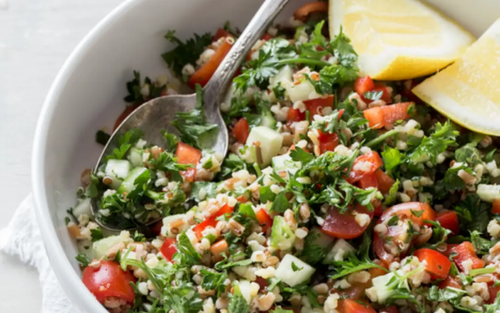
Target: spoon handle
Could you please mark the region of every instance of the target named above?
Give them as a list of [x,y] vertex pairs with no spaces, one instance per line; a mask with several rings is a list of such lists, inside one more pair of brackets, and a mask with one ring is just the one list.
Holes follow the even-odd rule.
[[257,12],[242,33],[215,72],[205,87],[204,94],[204,99],[214,99],[205,103],[206,111],[213,110],[219,111],[218,104],[220,99],[226,92],[239,66],[251,49],[254,44],[261,36],[270,24],[288,2],[290,0],[265,0]]

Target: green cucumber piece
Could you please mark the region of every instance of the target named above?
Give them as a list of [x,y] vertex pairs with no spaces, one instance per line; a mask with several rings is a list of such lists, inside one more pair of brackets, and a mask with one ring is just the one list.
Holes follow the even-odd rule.
[[278,215],[274,217],[273,224],[271,232],[271,246],[277,249],[284,250],[288,250],[292,248],[296,238],[294,231],[290,227],[285,221],[284,217]]
[[246,143],[247,146],[251,147],[254,143],[259,142],[260,153],[261,155],[261,163],[258,165],[264,166],[268,166],[271,162],[273,157],[277,155],[282,146],[282,137],[279,133],[274,130],[264,126],[258,126],[253,128],[252,129]]
[[311,266],[305,262],[294,256],[288,253],[282,260],[275,273],[275,277],[292,287],[303,283],[308,281],[314,273],[315,269]]
[[138,177],[148,169],[144,167],[137,167],[132,170],[122,183],[118,189],[119,194],[120,193],[126,192],[128,193],[133,189],[136,178]]
[[118,160],[112,159],[107,161],[105,169],[105,175],[113,177],[122,180],[127,177],[132,168],[131,163],[127,160]]

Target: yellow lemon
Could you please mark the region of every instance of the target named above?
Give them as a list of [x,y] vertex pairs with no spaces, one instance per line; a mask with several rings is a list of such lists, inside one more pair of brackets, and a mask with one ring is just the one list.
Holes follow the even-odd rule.
[[359,55],[359,65],[362,76],[368,75],[375,79],[384,80],[396,80],[409,79],[432,74],[445,67],[460,57],[465,50],[475,39],[472,35],[428,5],[416,0],[330,0],[330,31],[332,35],[338,34],[342,26],[344,33],[351,39],[353,47]]
[[413,91],[417,96],[457,123],[476,132],[493,135],[500,136],[500,20],[497,20],[480,38],[480,39],[467,49],[460,59],[445,69],[416,86]]

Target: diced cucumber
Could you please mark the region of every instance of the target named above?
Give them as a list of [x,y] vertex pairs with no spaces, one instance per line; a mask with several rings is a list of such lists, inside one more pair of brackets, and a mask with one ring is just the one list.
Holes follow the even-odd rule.
[[275,88],[278,84],[284,80],[292,81],[293,70],[292,69],[289,65],[286,65],[280,69],[277,74],[276,74],[269,79],[270,87],[271,88]]
[[291,249],[295,241],[296,237],[294,232],[286,222],[284,217],[278,215],[274,217],[273,224],[271,232],[271,246],[278,249],[282,250],[286,250]]
[[264,114],[262,117],[260,124],[262,126],[263,126],[267,127],[271,129],[275,129],[277,123],[271,112],[268,112],[268,114]]
[[282,260],[275,273],[276,278],[280,279],[285,283],[292,287],[308,281],[315,271],[313,267],[296,257],[288,253]]
[[259,142],[260,152],[262,162],[258,165],[264,166],[268,166],[271,162],[273,157],[277,155],[282,146],[282,136],[277,132],[267,127],[263,126],[257,126],[252,129],[248,137],[246,144],[248,146],[252,146],[254,143]]
[[136,148],[131,148],[128,155],[128,159],[131,163],[133,167],[139,167],[143,165],[142,154],[143,156],[143,150]]
[[314,227],[309,231],[308,236],[313,236],[311,237],[315,239],[312,242],[313,244],[318,245],[324,249],[327,250],[331,247],[335,239],[321,231],[318,227]]
[[352,252],[356,252],[356,249],[349,244],[348,242],[343,239],[338,239],[335,243],[330,251],[325,257],[322,263],[325,264],[330,264],[334,261],[337,254],[342,255],[342,257],[346,256],[348,253]]
[[492,202],[496,199],[500,199],[500,185],[495,185],[479,184],[477,187],[477,193],[481,200],[488,202]]
[[148,169],[144,167],[135,167],[129,174],[122,183],[118,190],[119,193],[127,192],[127,193],[131,191],[133,189],[135,180]]
[[106,165],[105,170],[106,175],[118,178],[118,179],[122,180],[127,177],[129,173],[131,170],[131,163],[127,160],[118,160],[112,159],[107,161]]
[[132,242],[132,240],[128,232],[121,232],[120,235],[113,235],[94,242],[93,245],[93,252],[94,258],[100,259],[106,255],[108,251],[112,246],[121,242],[125,244]]
[[[163,225],[161,229],[161,234],[166,237],[173,238],[175,238],[178,233],[184,231],[185,231],[189,228],[189,224],[187,223],[187,219],[186,214],[178,214],[174,215],[168,216],[163,219]],[[177,220],[182,219],[184,223],[179,227],[176,228],[178,228],[178,232],[176,232],[176,234],[172,233],[171,230],[170,223]]]
[[78,217],[82,215],[86,215],[90,217],[92,216],[91,209],[91,200],[90,198],[86,198],[78,201],[77,205],[74,207],[72,211],[74,216],[78,218]]
[[287,84],[287,86],[284,86],[289,95],[290,99],[292,102],[309,100],[309,95],[313,92],[315,91],[314,87],[309,81],[305,80],[301,82],[302,83],[296,85],[292,84]]
[[[379,276],[372,279],[373,287],[376,290],[378,302],[380,304],[384,304],[387,298],[394,294],[395,294],[394,288],[390,288],[390,286],[387,286],[389,282],[395,275],[391,272],[382,276]],[[409,289],[409,285],[406,279],[396,288],[404,288]],[[401,276],[405,274],[401,269],[396,272]]]
[[246,280],[240,280],[236,282],[235,286],[236,292],[235,290],[236,295],[239,291],[239,293],[244,298],[247,302],[249,305],[252,299],[251,286],[251,285],[250,281]]
[[277,172],[284,171],[289,172],[293,174],[302,167],[302,163],[300,162],[293,161],[290,155],[291,154],[283,154],[285,155],[276,156],[272,158],[272,163],[273,169]]

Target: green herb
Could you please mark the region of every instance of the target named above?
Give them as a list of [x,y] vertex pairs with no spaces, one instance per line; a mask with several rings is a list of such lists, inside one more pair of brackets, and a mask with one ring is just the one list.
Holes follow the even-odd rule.
[[165,130],[162,130],[162,134],[164,138],[166,146],[165,150],[166,152],[174,154],[176,151],[178,143],[178,137],[174,134],[170,133]]
[[291,265],[293,271],[295,272],[300,271],[304,268],[302,267],[298,267],[293,261]]
[[224,292],[226,288],[225,281],[227,279],[227,275],[225,272],[221,273],[216,272],[203,269],[202,268],[201,272],[203,279],[201,283],[201,286],[206,290],[217,290],[218,297],[219,296]]
[[270,211],[273,212],[284,213],[289,207],[289,203],[287,198],[285,194],[285,191],[280,191],[282,192],[278,193],[275,199],[272,204]]
[[98,227],[98,228],[90,230],[91,234],[91,238],[92,242],[94,242],[104,238],[104,236],[100,227]]
[[238,293],[240,294],[233,295],[233,296],[229,302],[228,311],[230,313],[248,313],[250,312],[250,308],[246,300],[241,294],[241,292]]
[[395,148],[391,148],[387,145],[386,145],[381,153],[384,163],[385,168],[388,173],[390,173],[399,166],[403,157],[402,153],[397,149]]
[[280,307],[277,307],[277,308],[269,312],[274,313],[294,313],[294,311],[290,310],[286,310]]
[[214,268],[219,271],[233,267],[238,266],[247,266],[253,263],[251,259],[247,259],[239,261],[230,261],[229,257],[215,264]]
[[[158,86],[153,82],[150,78],[146,76],[143,84],[141,80],[140,72],[136,71],[133,71],[133,80],[126,83],[126,86],[128,94],[123,100],[136,106],[143,104],[146,100],[155,98],[161,96],[166,89],[166,85]],[[143,87],[147,85],[148,91],[149,91],[147,96],[143,96],[142,91]]]
[[178,238],[177,246],[178,252],[174,256],[174,260],[182,264],[187,264],[192,265],[200,263],[201,258],[200,254],[196,251],[191,242],[188,236],[183,232]]
[[353,273],[373,268],[379,268],[387,271],[386,269],[368,259],[361,260],[352,253],[348,253],[346,260],[342,261],[333,261],[333,274],[332,279],[338,279]]
[[219,174],[220,180],[223,180],[228,178],[231,177],[232,173],[240,170],[247,169],[247,165],[246,164],[240,157],[233,153],[230,153],[224,160],[221,167],[221,170]]
[[397,195],[400,183],[399,180],[396,180],[396,181],[390,188],[389,192],[384,201],[384,203],[387,207],[388,206],[392,204],[396,201],[397,197]]
[[238,208],[238,212],[243,215],[253,220],[254,221],[258,222],[258,220],[254,210],[251,203],[241,203]]
[[[206,199],[215,198],[215,197],[217,193],[217,189],[218,183],[214,182],[207,182],[197,181],[192,183],[191,184],[191,191],[189,199],[194,200],[197,202],[199,202]],[[202,188],[206,194],[206,196],[202,199],[199,198],[200,192]]]
[[495,267],[489,267],[485,268],[473,269],[469,271],[469,275],[472,277],[485,274],[490,274],[495,273],[496,270]]
[[133,241],[136,242],[144,242],[146,241],[146,237],[142,234],[140,233],[136,230],[133,236]]
[[415,164],[419,163],[423,163],[429,161],[433,164],[437,164],[437,158],[439,154],[445,151],[448,147],[457,145],[456,140],[457,135],[458,136],[459,132],[453,128],[453,126],[449,120],[443,124],[437,122],[435,132],[428,137],[424,137],[422,141],[418,147],[408,155],[409,160]]
[[278,82],[278,83],[273,89],[274,94],[277,99],[280,100],[285,100],[285,95],[286,89],[281,86],[281,82]]
[[389,226],[394,226],[398,224],[399,218],[397,215],[392,216],[388,221],[387,224]]
[[177,46],[173,49],[163,54],[162,56],[165,61],[179,77],[182,77],[182,70],[185,65],[190,64],[195,66],[196,62],[207,46],[211,44],[213,37],[209,32],[202,35],[194,34],[194,38],[191,38],[183,42],[175,36],[175,31],[168,31],[165,37],[166,39]]
[[98,130],[95,135],[95,141],[100,144],[102,145],[106,145],[109,140],[111,136],[111,135],[102,130]]
[[79,253],[76,257],[76,259],[79,263],[83,270],[85,268],[91,263],[91,259],[87,255],[83,253]]
[[381,99],[383,94],[383,91],[368,91],[363,94],[363,97],[372,101],[376,101]]
[[134,144],[145,135],[143,131],[139,129],[132,129],[127,131],[124,135],[120,136],[118,141],[119,147],[114,149],[110,155],[106,156],[106,161],[113,159],[123,159],[125,155]]

